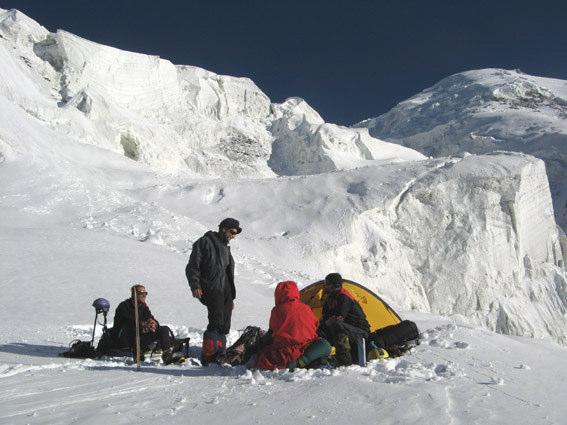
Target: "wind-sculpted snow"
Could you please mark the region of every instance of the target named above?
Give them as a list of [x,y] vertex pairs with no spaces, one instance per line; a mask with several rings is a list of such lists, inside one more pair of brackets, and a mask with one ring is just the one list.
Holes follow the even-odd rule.
[[567,81],[530,76],[517,71],[486,69],[456,74],[441,81],[432,87],[401,103],[384,115],[364,121],[356,126],[367,127],[371,135],[415,149],[429,156],[448,156],[466,152],[485,153],[497,150],[507,150],[527,153],[545,160],[557,221],[565,230],[567,226],[567,153]]
[[[32,117],[41,121],[58,134],[78,142],[91,144],[123,154],[160,172],[187,174],[202,177],[270,177],[279,174],[301,174],[352,168],[373,160],[393,161],[423,159],[422,155],[410,149],[385,143],[370,137],[365,130],[355,130],[324,123],[325,130],[319,131],[317,126],[306,125],[294,131],[295,123],[305,118],[304,112],[287,106],[295,100],[279,105],[270,103],[270,99],[249,79],[218,75],[197,67],[173,64],[157,57],[123,51],[91,42],[61,30],[52,34],[18,11],[0,11],[0,58],[2,62],[0,93]],[[2,157],[7,148],[0,145]]]

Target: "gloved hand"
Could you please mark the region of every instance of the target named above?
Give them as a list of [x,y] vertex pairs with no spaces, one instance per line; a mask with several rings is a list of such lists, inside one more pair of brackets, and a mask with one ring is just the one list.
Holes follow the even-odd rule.
[[143,322],[142,323],[142,332],[145,333],[152,332],[156,332],[158,327],[158,323],[153,319],[150,318]]

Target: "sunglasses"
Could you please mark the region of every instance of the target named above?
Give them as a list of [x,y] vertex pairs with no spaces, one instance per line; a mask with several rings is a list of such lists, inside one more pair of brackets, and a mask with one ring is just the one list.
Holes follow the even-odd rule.
[[147,296],[148,294],[148,292],[146,291],[136,291],[136,294],[139,296]]
[[232,235],[236,235],[238,234],[238,230],[234,229],[231,229],[227,231]]

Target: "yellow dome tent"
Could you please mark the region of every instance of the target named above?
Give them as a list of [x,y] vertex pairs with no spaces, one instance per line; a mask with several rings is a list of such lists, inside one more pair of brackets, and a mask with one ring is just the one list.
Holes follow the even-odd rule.
[[[371,333],[387,326],[398,324],[401,320],[397,313],[384,301],[377,295],[370,290],[355,282],[349,280],[343,279],[343,288],[352,294],[363,310],[370,325]],[[300,297],[301,301],[310,306],[317,318],[321,318],[323,303],[323,293],[324,279],[305,287],[300,292]]]

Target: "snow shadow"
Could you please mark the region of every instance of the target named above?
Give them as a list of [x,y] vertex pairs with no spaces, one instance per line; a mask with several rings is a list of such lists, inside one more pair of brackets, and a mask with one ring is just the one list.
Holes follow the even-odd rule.
[[49,345],[43,345],[23,343],[9,343],[0,345],[0,352],[8,353],[12,354],[25,355],[39,357],[59,357],[59,354],[66,351],[66,347],[57,346]]
[[198,366],[190,367],[163,366],[159,367],[155,366],[142,366],[140,370],[136,370],[136,366],[133,364],[131,365],[107,365],[85,365],[85,369],[96,371],[112,371],[121,370],[130,371],[138,373],[147,373],[180,377],[193,377],[230,376],[239,377],[246,374],[246,369],[244,366],[238,367],[225,367],[214,365],[207,367],[202,367]]

